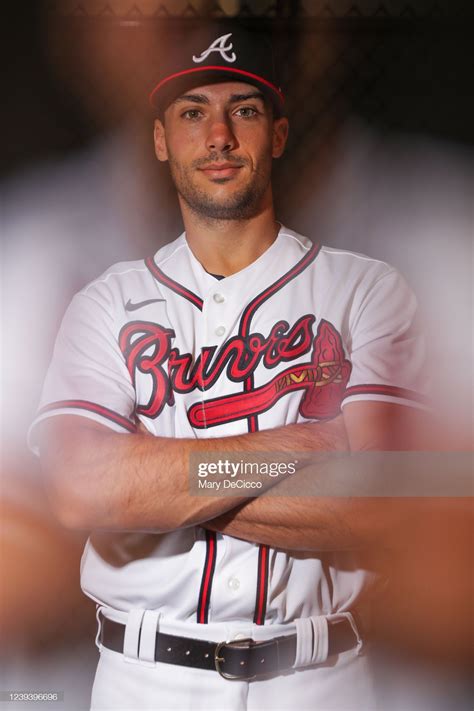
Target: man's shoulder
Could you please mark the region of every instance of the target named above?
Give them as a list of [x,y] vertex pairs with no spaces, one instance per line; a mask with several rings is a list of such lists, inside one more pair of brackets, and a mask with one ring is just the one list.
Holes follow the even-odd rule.
[[320,250],[318,260],[320,268],[328,270],[331,275],[340,275],[341,278],[345,276],[351,276],[358,280],[377,280],[389,275],[397,274],[397,270],[386,262],[369,256],[365,254],[344,249],[335,248],[323,245]]
[[128,261],[118,262],[114,264],[80,290],[79,294],[87,296],[91,296],[109,293],[116,291],[122,291],[127,285],[152,279],[152,275],[150,269],[150,263],[159,267],[165,264],[177,253],[185,242],[181,235],[178,239],[161,247],[155,254],[141,259]]
[[145,275],[148,271],[146,265],[146,261],[143,259],[138,260],[119,262],[112,265],[100,275],[84,286],[77,295],[90,296],[107,293],[122,289],[123,285],[132,279]]
[[391,265],[381,260],[369,256],[365,254],[345,249],[331,247],[319,242],[317,238],[312,238],[303,235],[291,229],[282,226],[281,234],[285,237],[289,246],[291,245],[303,252],[307,251],[316,245],[317,251],[317,257],[314,261],[315,267],[328,267],[332,269],[346,270],[350,270],[354,272],[367,273],[381,275],[395,271]]

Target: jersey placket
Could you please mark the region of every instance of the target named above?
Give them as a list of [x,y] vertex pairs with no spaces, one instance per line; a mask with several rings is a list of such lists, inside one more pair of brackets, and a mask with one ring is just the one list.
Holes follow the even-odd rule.
[[[224,283],[207,274],[203,278],[211,277],[211,287],[203,300],[203,308],[199,318],[200,324],[197,334],[196,352],[200,354],[202,363],[204,359],[204,349],[214,346],[215,350],[214,358],[229,337],[238,316],[230,314],[236,310],[229,306],[228,290]],[[212,616],[211,597],[215,599],[215,590],[225,575],[222,566],[223,559],[227,557],[228,549],[231,542],[229,538],[221,534],[205,530],[206,550],[199,593],[197,612],[197,622],[201,624],[207,624]],[[203,403],[209,392],[204,389],[203,379],[204,375],[201,370],[201,381],[200,398]],[[232,583],[229,582],[229,589],[238,590],[239,586],[238,578],[232,578]],[[200,437],[205,438],[212,436],[212,432],[204,429],[199,432]],[[218,590],[218,599],[222,602],[222,594]]]

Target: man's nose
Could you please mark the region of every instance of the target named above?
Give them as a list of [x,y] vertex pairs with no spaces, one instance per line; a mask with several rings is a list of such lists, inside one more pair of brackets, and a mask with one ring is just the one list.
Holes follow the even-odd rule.
[[208,150],[223,151],[230,151],[237,147],[237,140],[228,122],[224,120],[215,120],[210,128],[206,143]]

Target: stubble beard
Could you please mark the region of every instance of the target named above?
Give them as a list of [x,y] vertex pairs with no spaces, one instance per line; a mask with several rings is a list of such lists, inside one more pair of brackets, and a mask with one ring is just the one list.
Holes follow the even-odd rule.
[[[234,192],[226,199],[217,200],[213,198],[212,191],[206,192],[193,182],[192,177],[198,167],[205,167],[205,164],[220,159],[212,156],[200,165],[198,160],[188,169],[175,161],[173,157],[169,155],[169,161],[171,176],[177,191],[181,198],[196,215],[204,219],[228,221],[241,221],[251,219],[261,212],[264,197],[270,184],[271,172],[271,157],[267,164],[263,158],[259,163],[259,168],[252,173],[252,178],[246,186]],[[224,183],[229,180],[225,178],[214,182],[218,184]],[[229,162],[227,157],[222,158]],[[240,161],[237,165],[243,165]]]

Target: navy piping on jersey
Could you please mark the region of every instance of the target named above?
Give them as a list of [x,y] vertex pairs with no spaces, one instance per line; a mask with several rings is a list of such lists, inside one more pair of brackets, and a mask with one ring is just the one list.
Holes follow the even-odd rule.
[[206,529],[206,554],[202,576],[199,597],[197,613],[197,622],[201,624],[207,624],[209,617],[209,607],[216,561],[216,545],[217,547],[216,533]]
[[263,625],[265,621],[267,602],[269,571],[269,546],[267,545],[260,544],[259,548],[257,585],[255,611],[254,616],[254,623],[258,625]]
[[202,311],[203,307],[203,301],[201,298],[185,287],[165,274],[156,264],[153,257],[149,257],[145,259],[145,264],[155,279],[176,293],[189,301],[200,310]]
[[429,403],[429,399],[414,391],[394,386],[378,384],[360,384],[358,385],[347,388],[344,394],[343,401],[349,397],[354,395],[367,394],[377,394],[410,400],[428,405]]
[[121,426],[128,431],[133,433],[137,431],[135,424],[125,417],[105,407],[89,401],[76,399],[71,399],[52,402],[39,410],[38,416],[55,410],[64,409],[77,409],[89,411],[99,415]]

